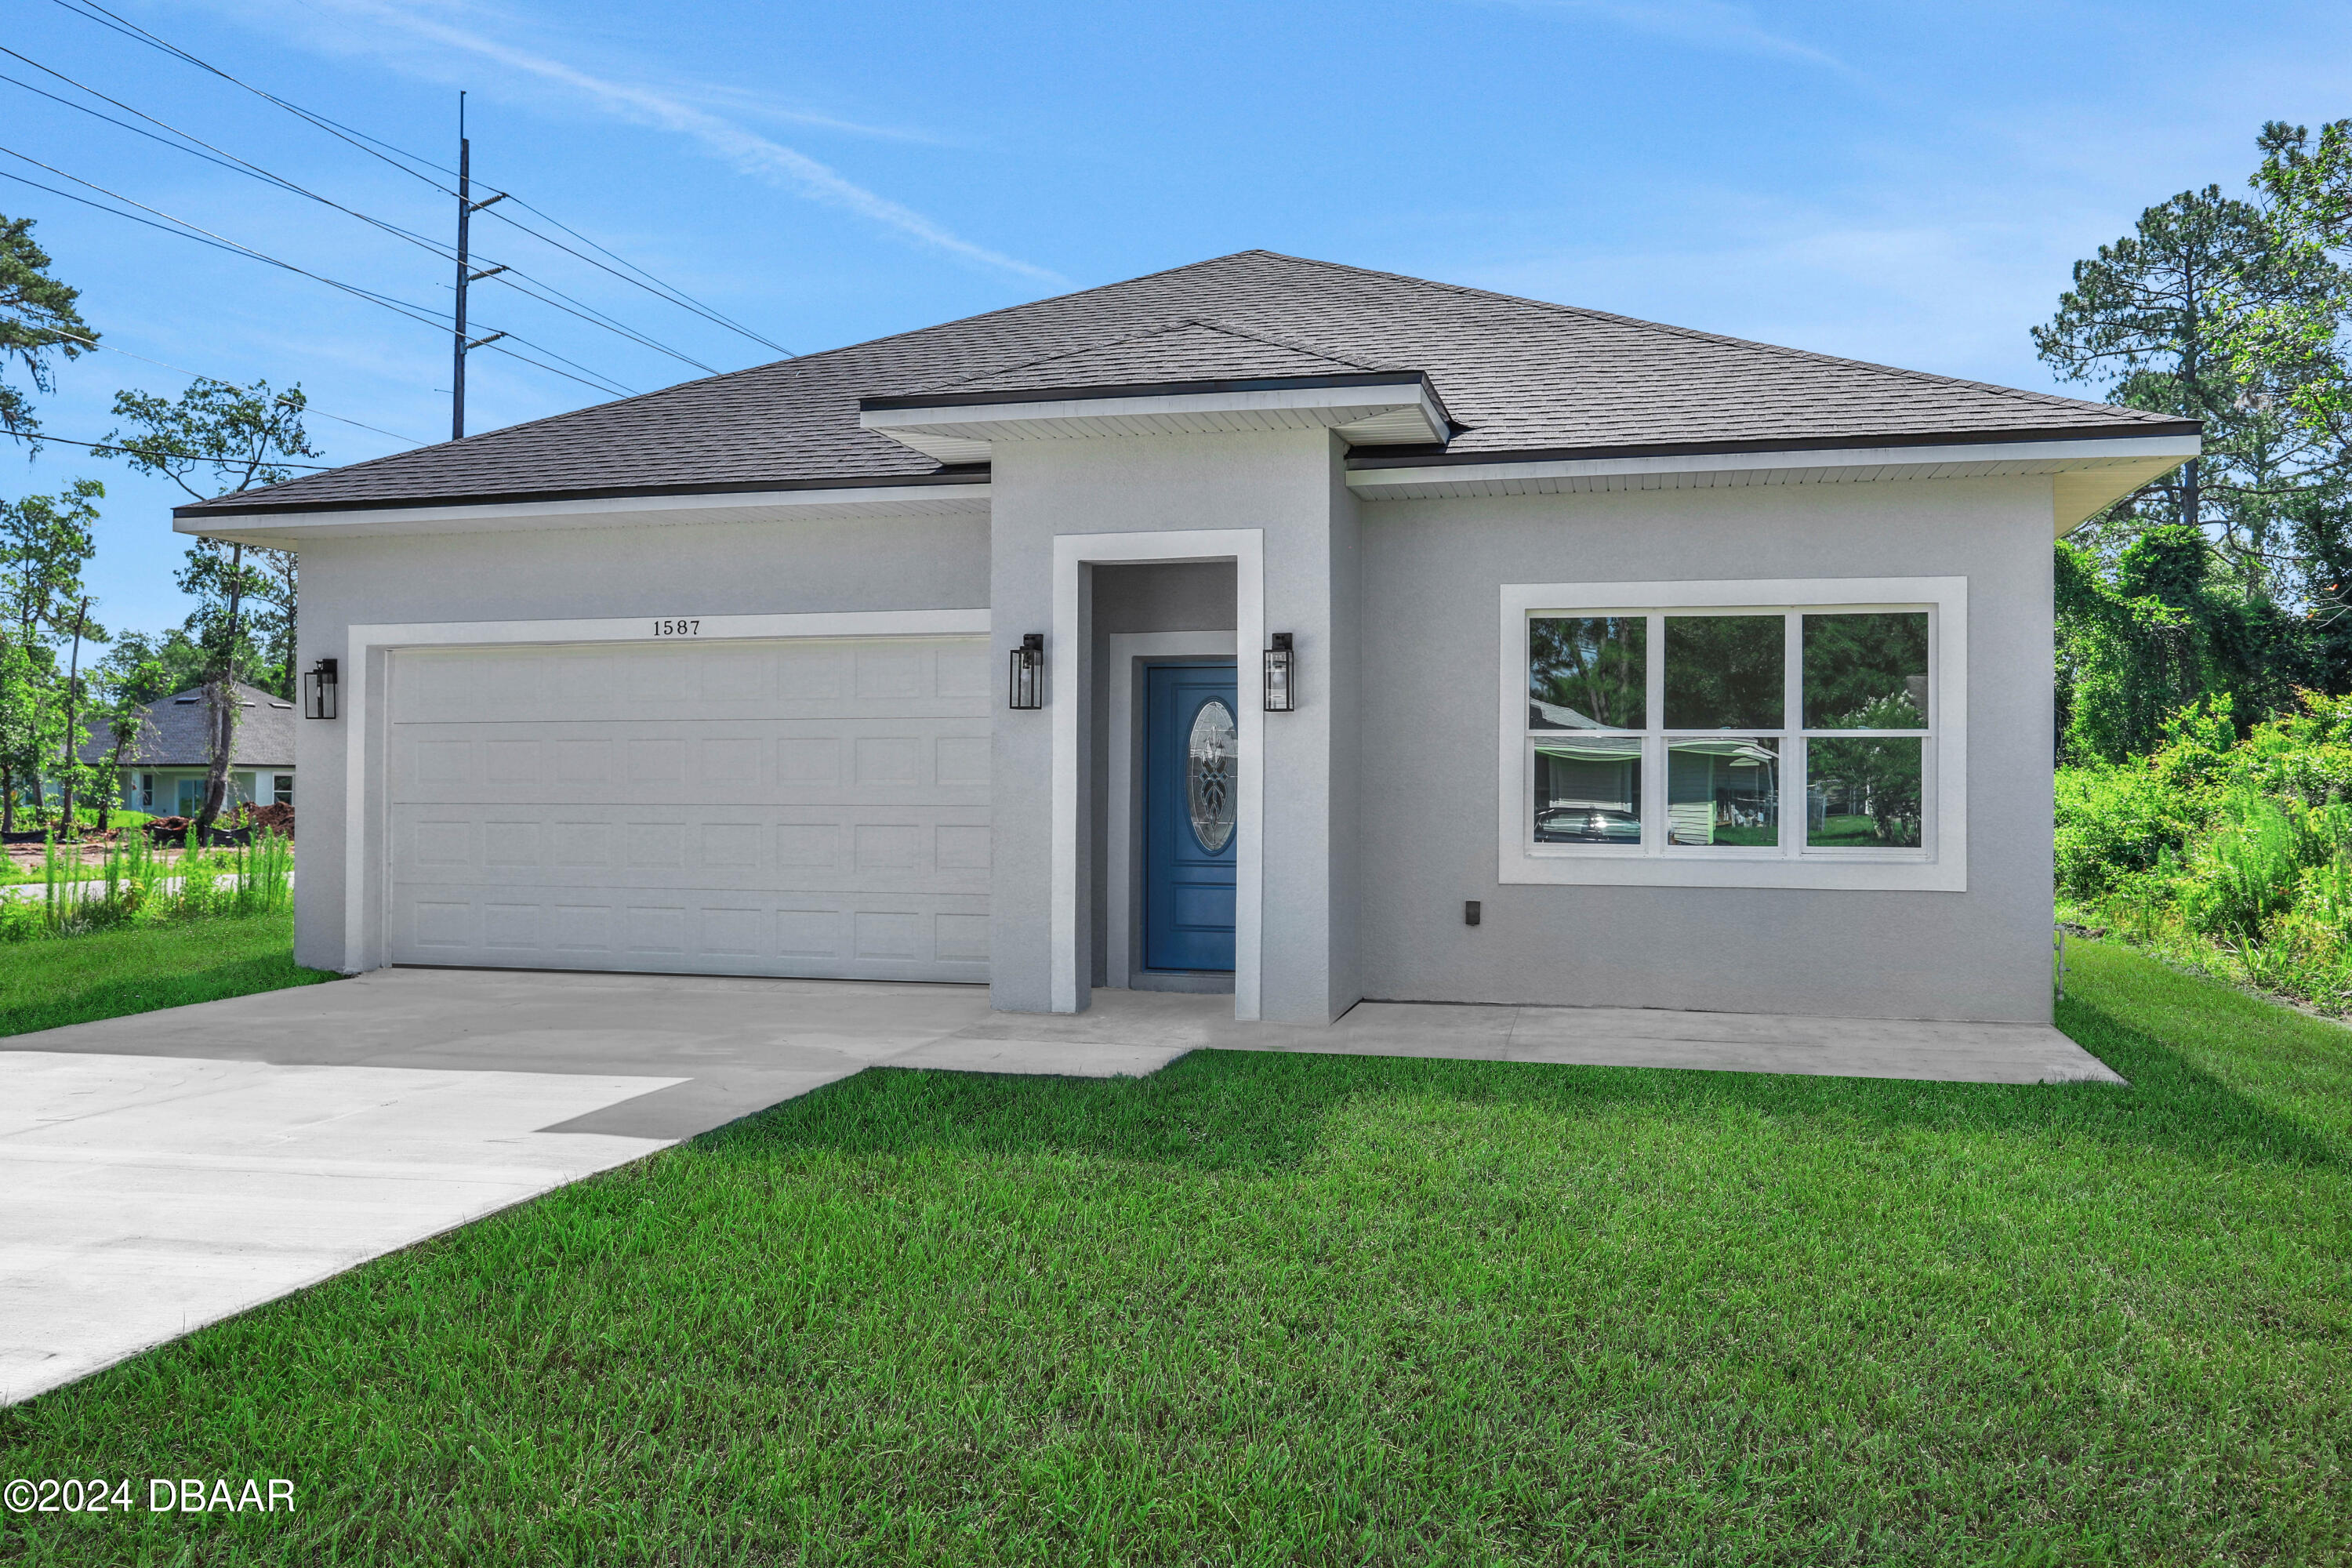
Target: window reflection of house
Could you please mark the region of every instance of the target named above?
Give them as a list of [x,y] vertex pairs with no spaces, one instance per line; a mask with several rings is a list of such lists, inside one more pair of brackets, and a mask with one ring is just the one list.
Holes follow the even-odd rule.
[[1779,792],[1778,742],[1764,739],[1675,740],[1668,748],[1668,842],[1678,846],[1776,842]]

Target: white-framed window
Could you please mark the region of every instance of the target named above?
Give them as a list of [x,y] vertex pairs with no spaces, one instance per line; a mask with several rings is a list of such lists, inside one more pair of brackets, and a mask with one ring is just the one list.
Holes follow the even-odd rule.
[[1885,578],[1504,585],[1498,874],[1502,882],[1963,890],[1966,886],[1966,579]]
[[291,806],[294,801],[294,776],[289,773],[278,773],[273,776],[272,804]]

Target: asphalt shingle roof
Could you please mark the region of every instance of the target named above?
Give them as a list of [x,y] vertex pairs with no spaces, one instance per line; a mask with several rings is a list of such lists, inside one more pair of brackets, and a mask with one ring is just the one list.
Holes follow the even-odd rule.
[[[148,767],[199,767],[210,764],[209,707],[201,686],[158,700],[142,710],[142,722],[133,743],[125,750],[124,762]],[[235,688],[241,703],[231,767],[291,769],[294,765],[297,711],[287,700],[241,683]],[[113,749],[112,732],[100,726],[79,748],[84,762],[101,762]]]
[[1043,356],[1024,365],[979,371],[922,390],[940,395],[1233,379],[1268,379],[1358,374],[1387,368],[1279,341],[1225,323],[1183,319],[1128,338]]
[[1446,456],[1925,442],[1940,438],[2189,432],[2194,425],[2143,411],[1882,366],[1452,285],[1252,250],[845,348],[751,368],[180,509],[182,515],[692,490],[750,489],[974,478],[858,426],[860,398],[919,394],[1320,374],[1367,367],[1426,373],[1459,427]]

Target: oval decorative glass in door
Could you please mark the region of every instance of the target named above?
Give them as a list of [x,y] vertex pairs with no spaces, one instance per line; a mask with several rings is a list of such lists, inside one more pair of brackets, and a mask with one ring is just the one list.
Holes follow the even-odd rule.
[[1237,799],[1237,732],[1234,714],[1223,701],[1212,698],[1199,709],[1189,733],[1186,762],[1187,798],[1192,828],[1202,849],[1212,855],[1222,852],[1234,833]]

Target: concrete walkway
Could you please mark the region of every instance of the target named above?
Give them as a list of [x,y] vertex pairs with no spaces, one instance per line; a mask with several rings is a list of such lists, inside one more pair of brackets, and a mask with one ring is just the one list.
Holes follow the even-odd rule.
[[11,1200],[0,1229],[0,1404],[21,1399],[390,1251],[874,1066],[1079,1076],[1146,1075],[1194,1049],[1280,1050],[2019,1083],[2122,1080],[2058,1032],[2042,1026],[1936,1024],[1597,1009],[1364,1004],[1330,1029],[1234,1023],[1230,997],[1103,991],[1082,1016],[992,1014],[981,987],[395,968],[349,980],[0,1039],[0,1191]]

